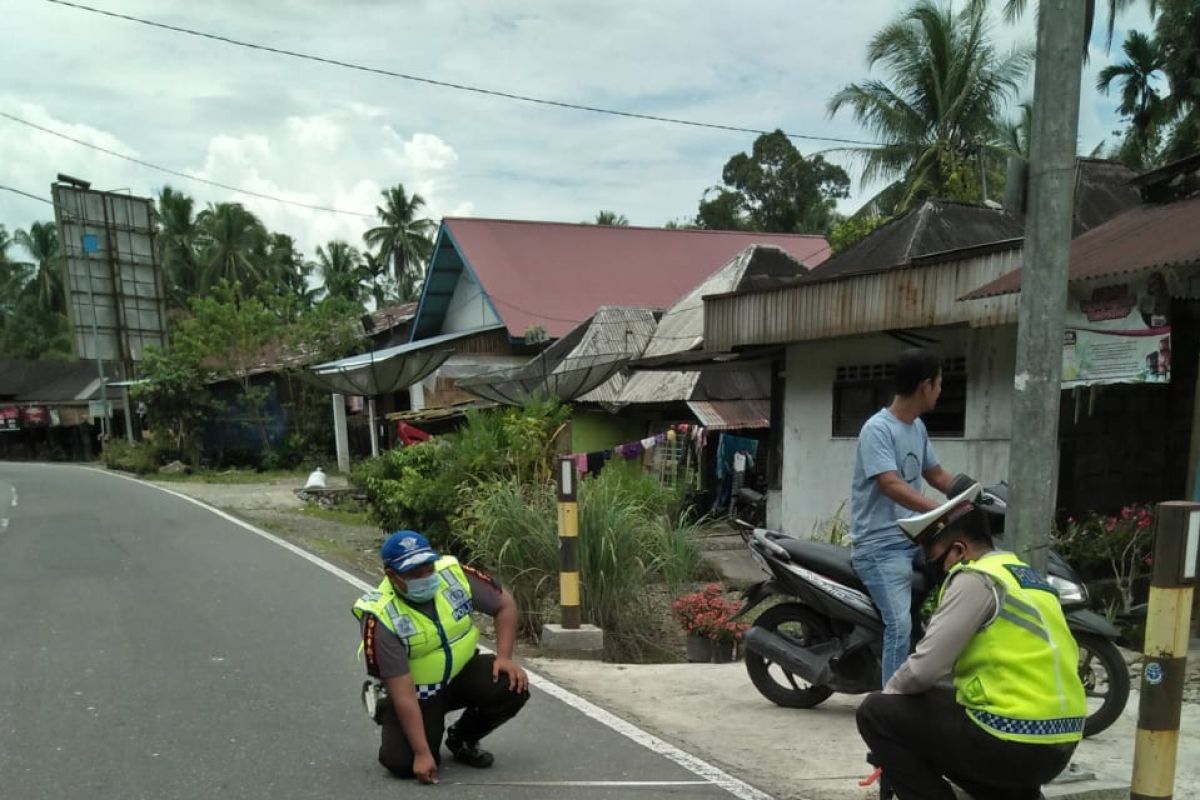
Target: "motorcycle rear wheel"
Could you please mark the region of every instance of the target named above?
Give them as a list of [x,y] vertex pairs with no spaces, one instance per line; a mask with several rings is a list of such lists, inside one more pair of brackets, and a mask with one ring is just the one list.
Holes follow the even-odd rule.
[[[1085,737],[1093,736],[1107,729],[1120,717],[1127,703],[1130,690],[1130,676],[1126,662],[1117,646],[1106,638],[1091,634],[1078,634],[1076,638],[1079,648],[1079,673],[1087,694],[1089,714],[1086,719],[1083,732]],[[1098,697],[1102,701],[1097,709],[1095,701]]]
[[[813,686],[756,653],[747,650],[745,657],[746,669],[753,684],[763,696],[777,705],[790,708],[813,708],[833,695],[833,689],[826,686]],[[822,617],[807,607],[796,603],[787,603],[768,608],[753,624],[802,645],[811,645],[834,639],[833,635]]]

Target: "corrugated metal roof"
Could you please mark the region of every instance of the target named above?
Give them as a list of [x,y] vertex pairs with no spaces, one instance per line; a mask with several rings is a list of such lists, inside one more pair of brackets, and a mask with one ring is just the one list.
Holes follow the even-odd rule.
[[[716,293],[733,291],[749,281],[764,278],[787,278],[805,274],[805,267],[779,248],[755,245],[746,248],[678,301],[666,312],[642,358],[661,358],[698,349],[704,344],[704,297]],[[659,371],[638,371],[632,375],[622,390],[618,403],[654,403],[686,401],[694,398],[700,379],[700,372],[683,371],[675,373]]]
[[1019,251],[1000,251],[965,257],[960,260],[908,266],[828,281],[810,281],[774,292],[737,294],[706,298],[704,346],[713,351],[727,351],[751,345],[773,345],[900,329],[962,324],[981,326],[1007,323],[1016,317],[1017,298],[998,298],[974,304],[956,302],[967,292],[1010,271],[1019,260]]
[[694,413],[701,424],[710,429],[717,430],[761,429],[770,427],[770,400],[733,400],[731,401],[688,401],[688,407]]
[[[1072,241],[1068,280],[1079,281],[1133,274],[1152,270],[1200,264],[1200,196],[1161,206],[1149,205],[1139,206]],[[974,300],[1019,292],[1021,271],[1017,269],[960,297],[965,300]]]
[[775,245],[805,265],[814,266],[828,259],[829,245],[823,236],[608,226],[485,219],[445,218],[415,325],[414,339],[439,332],[460,274],[466,267],[476,276],[489,302],[514,338],[522,336],[531,326],[542,326],[555,339],[585,320],[601,305],[662,308],[670,305],[751,244]]
[[1137,177],[1137,173],[1126,166],[1117,162],[1097,159],[1079,159],[1073,210],[1073,236],[1078,236],[1105,223],[1121,213],[1142,203],[1140,193],[1132,183]]
[[1023,221],[1020,216],[1006,210],[942,200],[927,200],[902,216],[888,222],[848,249],[836,255],[814,272],[807,282],[828,280],[854,274],[872,272],[907,264],[922,256],[1023,237]]
[[[13,359],[0,359],[0,398],[19,403],[86,403],[96,392],[99,382],[96,362],[72,361],[44,361]],[[107,393],[110,399],[120,397],[120,390],[110,386]]]

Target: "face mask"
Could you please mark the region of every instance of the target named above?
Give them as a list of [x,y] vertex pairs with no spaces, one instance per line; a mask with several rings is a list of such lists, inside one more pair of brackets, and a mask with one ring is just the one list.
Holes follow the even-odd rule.
[[404,598],[419,603],[424,603],[433,599],[436,594],[440,584],[439,577],[436,573],[422,578],[413,578],[405,581],[406,587]]
[[953,547],[944,551],[940,557],[933,561],[927,562],[927,572],[930,578],[935,584],[940,583],[945,579],[947,573],[946,562]]

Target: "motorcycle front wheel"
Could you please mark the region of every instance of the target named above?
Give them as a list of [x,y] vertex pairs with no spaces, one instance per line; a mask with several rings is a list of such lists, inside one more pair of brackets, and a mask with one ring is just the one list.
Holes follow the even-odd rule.
[[[761,694],[777,705],[792,708],[811,708],[817,706],[833,694],[833,690],[825,686],[814,686],[754,652],[746,650],[745,663],[750,679]],[[795,603],[786,603],[769,608],[759,616],[753,625],[775,633],[801,647],[811,646],[834,638],[822,617],[806,607]]]
[[1127,664],[1118,647],[1108,639],[1093,634],[1078,634],[1076,638],[1079,648],[1079,674],[1087,696],[1088,714],[1084,727],[1084,736],[1089,737],[1106,730],[1120,717],[1128,700],[1130,689],[1130,677]]

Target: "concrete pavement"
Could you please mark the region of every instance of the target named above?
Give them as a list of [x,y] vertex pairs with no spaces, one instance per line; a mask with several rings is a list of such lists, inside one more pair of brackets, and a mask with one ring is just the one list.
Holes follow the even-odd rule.
[[457,798],[615,798],[659,796],[769,800],[768,796],[542,679],[525,713],[488,742],[498,756],[495,769],[477,772],[446,762],[442,786],[422,789],[395,781],[374,761],[378,733],[357,704],[362,676],[355,626],[347,610],[360,590],[355,579],[282,547],[278,541],[160,489],[103,472],[58,465],[0,464],[0,533],[0,796],[16,798],[323,798],[360,798],[400,792],[450,790]]

